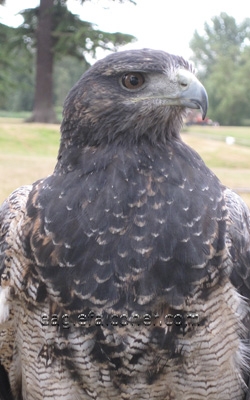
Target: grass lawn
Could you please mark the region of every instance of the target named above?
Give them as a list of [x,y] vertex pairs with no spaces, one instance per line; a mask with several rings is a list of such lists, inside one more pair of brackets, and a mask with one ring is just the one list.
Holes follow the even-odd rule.
[[60,125],[31,124],[23,123],[21,119],[12,119],[0,118],[0,203],[16,188],[22,185],[29,184],[40,178],[47,176],[53,171],[56,161],[60,137]]
[[[223,184],[235,190],[244,200],[248,205],[250,207],[250,127],[207,127],[193,126],[185,129],[182,135],[183,140],[200,154],[207,166],[216,174]],[[235,144],[231,145],[226,144],[226,138],[227,136],[235,137]],[[249,193],[248,194],[246,189],[248,189]]]
[[198,137],[202,136],[203,138],[207,137],[209,138],[213,138],[214,140],[225,141],[226,137],[232,137],[235,139],[235,143],[250,147],[250,127],[239,127],[229,126],[231,127],[223,126],[218,126],[213,127],[207,126],[192,126],[187,128],[187,132],[192,132],[193,135]]
[[[53,171],[56,161],[60,137],[60,129],[59,125],[28,124],[17,118],[0,118],[0,203],[4,200],[12,190],[24,184],[29,184],[40,178],[48,175]],[[211,168],[224,184],[237,190],[250,207],[250,193],[247,194],[240,192],[246,188],[250,188],[250,128],[246,127],[200,127],[196,126],[185,129],[182,135],[183,140],[197,151],[204,160],[207,165]],[[235,138],[235,145],[227,145],[224,139],[229,135]]]

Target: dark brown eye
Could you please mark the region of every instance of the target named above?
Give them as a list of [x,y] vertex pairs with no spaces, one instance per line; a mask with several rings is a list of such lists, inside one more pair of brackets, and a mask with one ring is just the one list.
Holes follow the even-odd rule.
[[128,89],[136,89],[140,88],[143,84],[145,80],[142,74],[136,72],[132,72],[132,73],[123,74],[122,81],[123,86],[127,88]]

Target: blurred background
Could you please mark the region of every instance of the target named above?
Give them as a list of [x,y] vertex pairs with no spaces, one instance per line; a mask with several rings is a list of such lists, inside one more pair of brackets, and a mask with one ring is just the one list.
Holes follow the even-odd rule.
[[210,168],[216,173],[223,183],[238,192],[250,207],[250,17],[247,13],[245,0],[230,2],[222,0],[206,2],[180,0],[176,3],[165,0],[21,0],[0,0],[0,202],[16,187],[29,183],[52,172],[55,164],[60,135],[59,130],[64,99],[70,89],[86,69],[98,59],[113,51],[145,47],[159,49],[182,56],[194,64],[199,78],[207,89],[209,100],[209,109],[207,119],[203,122],[199,113],[189,113],[183,128],[183,140],[196,149]]

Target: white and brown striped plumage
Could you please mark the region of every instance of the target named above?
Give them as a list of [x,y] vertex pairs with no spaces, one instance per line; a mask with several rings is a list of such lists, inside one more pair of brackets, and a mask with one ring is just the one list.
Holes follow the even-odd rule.
[[0,257],[1,288],[0,293],[0,399],[37,400],[46,399],[85,400],[89,399],[212,400],[245,400],[248,390],[249,284],[250,240],[249,211],[240,198],[221,184],[196,153],[181,141],[179,132],[186,107],[201,108],[205,115],[207,104],[206,91],[194,76],[189,64],[181,58],[154,50],[137,50],[113,54],[98,62],[79,80],[66,99],[62,127],[62,136],[57,165],[51,176],[14,192],[0,209],[1,232]]

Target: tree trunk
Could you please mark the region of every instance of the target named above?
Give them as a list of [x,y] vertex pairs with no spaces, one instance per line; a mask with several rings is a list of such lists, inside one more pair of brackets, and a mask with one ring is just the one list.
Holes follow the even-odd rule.
[[53,123],[57,122],[56,116],[53,107],[53,67],[54,55],[52,49],[53,42],[52,39],[52,16],[53,0],[40,0],[37,34],[37,49],[36,72],[35,97],[32,117],[27,121],[32,122]]

